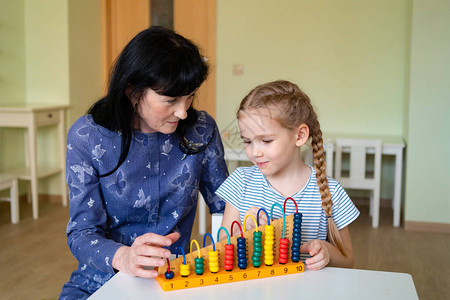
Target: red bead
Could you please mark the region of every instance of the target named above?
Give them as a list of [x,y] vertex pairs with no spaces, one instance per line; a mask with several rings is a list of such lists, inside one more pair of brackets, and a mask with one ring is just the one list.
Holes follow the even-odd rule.
[[282,264],[283,264],[287,263],[287,259],[284,259],[280,257],[279,259],[279,263]]
[[233,269],[234,259],[234,245],[232,244],[225,244],[224,249],[225,247],[225,253],[224,266],[225,270],[229,271]]
[[280,240],[280,244],[284,244],[288,245],[289,241],[290,240],[281,238]]
[[287,260],[288,256],[289,241],[290,240],[281,238],[280,240],[279,249],[279,256],[278,260],[280,264],[284,264],[287,263],[288,259]]

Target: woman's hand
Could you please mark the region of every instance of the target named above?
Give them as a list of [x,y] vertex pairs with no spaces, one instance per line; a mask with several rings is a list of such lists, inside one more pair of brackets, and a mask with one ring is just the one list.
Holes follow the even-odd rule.
[[[267,218],[266,214],[262,212],[262,213],[259,214],[259,219],[258,221],[257,214],[257,213],[260,208],[258,207],[253,206],[247,210],[245,214],[245,216],[250,215],[254,217],[257,222],[259,222],[259,225],[264,225],[268,224]],[[246,226],[246,230],[250,230],[256,228],[256,225],[252,218],[247,218],[245,226]]]
[[148,233],[141,236],[137,237],[132,245],[119,248],[113,258],[112,264],[115,269],[138,277],[153,278],[157,276],[158,272],[155,270],[147,270],[142,267],[147,266],[152,266],[157,267],[165,265],[165,258],[169,258],[172,253],[168,250],[161,247],[169,246],[178,240],[181,234],[177,233],[173,233],[163,236],[152,233]]
[[304,253],[308,253],[312,256],[304,261],[306,265],[309,270],[318,270],[323,268],[329,264],[330,260],[330,254],[327,246],[325,241],[319,240],[312,240],[300,246],[300,252]]

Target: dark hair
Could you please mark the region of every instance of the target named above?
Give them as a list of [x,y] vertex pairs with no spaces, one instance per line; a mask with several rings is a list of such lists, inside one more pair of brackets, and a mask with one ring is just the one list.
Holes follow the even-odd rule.
[[[115,168],[99,177],[105,177],[115,172],[125,160],[128,154],[133,133],[133,120],[137,113],[129,98],[141,99],[146,89],[150,88],[161,95],[176,97],[190,94],[195,90],[206,80],[208,73],[208,66],[194,43],[171,30],[155,26],[144,30],[135,36],[125,47],[116,61],[110,80],[107,95],[95,103],[88,112],[96,123],[112,131],[120,131],[122,137],[120,158]],[[180,137],[180,143],[185,143],[184,136],[187,127],[193,124],[197,118],[197,111],[191,106],[187,112],[187,118],[180,121],[176,131]]]
[[334,244],[346,257],[346,251],[344,248],[340,234],[331,216],[332,212],[332,204],[331,194],[329,190],[326,174],[326,169],[322,133],[317,115],[308,96],[295,84],[288,81],[278,80],[260,85],[253,89],[242,101],[237,113],[238,120],[241,112],[252,110],[269,109],[274,112],[272,117],[286,128],[291,129],[295,128],[304,123],[309,127],[309,134],[313,151],[314,161],[314,165],[316,172],[316,177],[322,201],[322,206],[328,221],[328,237],[331,243]]

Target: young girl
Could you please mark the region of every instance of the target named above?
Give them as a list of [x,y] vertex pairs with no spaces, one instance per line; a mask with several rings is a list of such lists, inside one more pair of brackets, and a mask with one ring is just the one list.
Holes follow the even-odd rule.
[[[242,101],[237,114],[238,122],[246,153],[255,166],[237,168],[225,181],[215,193],[227,201],[222,224],[225,228],[229,228],[234,220],[243,221],[245,215],[255,216],[261,207],[269,213],[274,202],[278,202],[282,207],[287,197],[292,197],[298,205],[299,212],[303,214],[301,258],[310,270],[317,270],[326,266],[353,267],[353,249],[348,225],[358,217],[359,212],[338,182],[331,178],[326,178],[322,134],[317,116],[308,97],[294,84],[287,81],[275,81],[258,86],[247,95]],[[304,163],[300,155],[300,147],[307,142],[311,138],[314,160],[314,168]],[[286,215],[292,214],[296,211],[293,201],[286,201]],[[274,219],[282,218],[281,209],[273,209]],[[268,223],[264,213],[259,213],[260,225]],[[254,222],[248,217],[246,227],[250,229],[254,228]]]

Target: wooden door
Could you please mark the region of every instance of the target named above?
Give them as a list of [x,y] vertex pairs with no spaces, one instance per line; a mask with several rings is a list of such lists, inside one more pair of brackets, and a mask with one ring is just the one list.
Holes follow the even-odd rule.
[[[216,108],[215,100],[216,88],[216,76],[215,72],[216,54],[216,0],[174,0],[173,6],[174,20],[174,27],[175,31],[196,43],[199,47],[202,53],[208,60],[210,67],[210,73],[208,79],[202,86],[198,92],[195,107],[198,109],[206,111],[214,117]],[[110,68],[121,51],[130,39],[143,29],[148,28],[151,24],[150,16],[151,0],[102,0],[102,16],[103,32],[102,36],[103,54],[103,68],[102,72],[106,92]]]
[[105,92],[107,89],[107,84],[111,67],[125,45],[139,32],[150,26],[150,0],[102,0],[102,46],[103,58],[102,67],[103,81],[105,84]]
[[199,47],[202,53],[208,60],[210,67],[210,72],[207,80],[202,86],[197,94],[196,107],[198,109],[206,111],[214,117],[216,114],[216,74],[215,70],[216,62],[216,0],[174,0],[174,28],[177,32],[196,43]]

